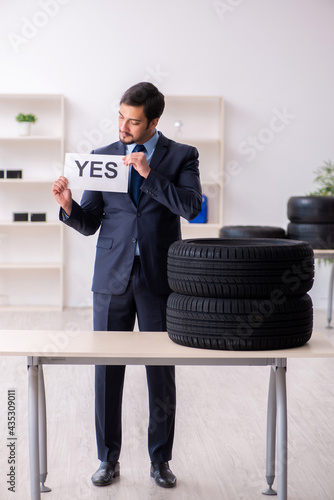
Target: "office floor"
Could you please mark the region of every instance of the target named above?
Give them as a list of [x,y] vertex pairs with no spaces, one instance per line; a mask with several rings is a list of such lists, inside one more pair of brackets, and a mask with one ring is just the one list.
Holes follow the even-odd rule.
[[[149,475],[149,460],[147,452],[147,393],[144,367],[127,366],[123,412],[123,447],[121,457],[121,477],[111,486],[104,488],[93,487],[89,478],[97,467],[94,427],[94,368],[90,366],[44,366],[48,420],[48,445],[49,471],[46,483],[53,491],[42,495],[43,500],[103,500],[107,499],[128,500],[219,500],[253,500],[265,498],[261,493],[265,488],[265,443],[267,395],[270,367],[177,367],[177,390],[178,398],[176,431],[172,469],[178,478],[177,488],[170,490],[159,489]],[[334,496],[334,362],[330,359],[301,360],[291,359],[288,364],[287,380],[289,441],[288,500],[332,500]],[[27,429],[27,383],[26,360],[22,358],[0,358],[0,499],[28,500],[30,492]],[[78,335],[80,330],[91,329],[91,310],[86,309],[58,312],[0,312],[0,335],[6,335],[6,329],[36,329],[61,330],[66,333],[54,337],[55,346],[63,344],[70,335]],[[7,420],[7,394],[10,389],[16,389],[16,409],[17,439],[15,452],[17,461],[15,493],[8,491],[9,456]],[[314,329],[326,335],[334,345],[334,330],[326,329],[326,311],[315,311]]]

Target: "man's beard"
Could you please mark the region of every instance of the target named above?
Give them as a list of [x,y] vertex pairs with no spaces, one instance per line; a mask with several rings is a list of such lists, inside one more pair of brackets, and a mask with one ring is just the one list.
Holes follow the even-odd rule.
[[131,134],[127,134],[126,137],[130,139],[129,140],[125,140],[121,138],[121,132],[119,132],[119,138],[122,144],[129,145],[134,144],[133,136]]

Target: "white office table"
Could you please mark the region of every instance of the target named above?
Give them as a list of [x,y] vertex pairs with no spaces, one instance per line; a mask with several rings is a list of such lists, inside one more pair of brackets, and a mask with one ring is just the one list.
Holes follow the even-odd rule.
[[[267,351],[229,351],[198,349],[181,346],[171,341],[166,332],[82,332],[74,337],[64,332],[24,330],[14,330],[0,336],[0,355],[9,356],[28,356],[28,405],[29,427],[29,448],[31,500],[41,500],[40,492],[49,490],[44,485],[47,474],[47,455],[46,436],[47,432],[45,394],[42,364],[66,364],[165,365],[226,365],[271,366],[269,386],[267,422],[267,442],[266,475],[268,486],[264,493],[268,495],[276,494],[272,487],[275,476],[275,444],[277,435],[277,500],[287,500],[287,415],[286,376],[287,358],[319,358],[334,357],[334,348],[321,334],[314,334],[306,345],[295,349]],[[61,334],[64,348],[60,349],[55,346],[54,337]]]

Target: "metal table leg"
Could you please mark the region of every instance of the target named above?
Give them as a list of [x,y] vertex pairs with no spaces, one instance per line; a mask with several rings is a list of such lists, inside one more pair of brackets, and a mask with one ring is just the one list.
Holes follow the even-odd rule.
[[275,477],[275,467],[276,433],[276,407],[277,409],[276,400],[276,368],[271,366],[270,375],[267,412],[267,430],[266,453],[266,478],[269,488],[262,492],[265,495],[277,495],[277,492],[272,487]]
[[332,316],[333,293],[334,279],[334,262],[333,260],[331,273],[329,286],[328,301],[327,317],[328,325],[327,323],[327,328],[332,328],[331,324]]
[[43,366],[39,364],[38,375],[38,405],[39,433],[39,451],[40,473],[40,488],[41,492],[49,492],[52,490],[50,488],[44,485],[47,475],[47,430],[46,409],[45,388],[44,381]]
[[30,473],[30,478],[31,500],[41,500],[40,494],[39,451],[39,436],[38,413],[38,376],[39,366],[33,364],[33,358],[28,358],[28,418],[29,440],[29,451]]
[[287,409],[286,386],[286,359],[277,360],[276,377],[277,403],[277,477],[278,483],[277,488],[278,496],[278,500],[287,500],[287,438],[288,440],[287,431]]

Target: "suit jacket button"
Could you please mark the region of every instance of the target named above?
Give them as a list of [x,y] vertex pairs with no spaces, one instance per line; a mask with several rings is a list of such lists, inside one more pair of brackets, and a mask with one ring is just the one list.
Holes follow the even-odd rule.
[[137,240],[134,238],[132,238],[132,242],[135,243],[136,243]]
[[141,212],[137,212],[137,217],[140,217],[142,215]]

